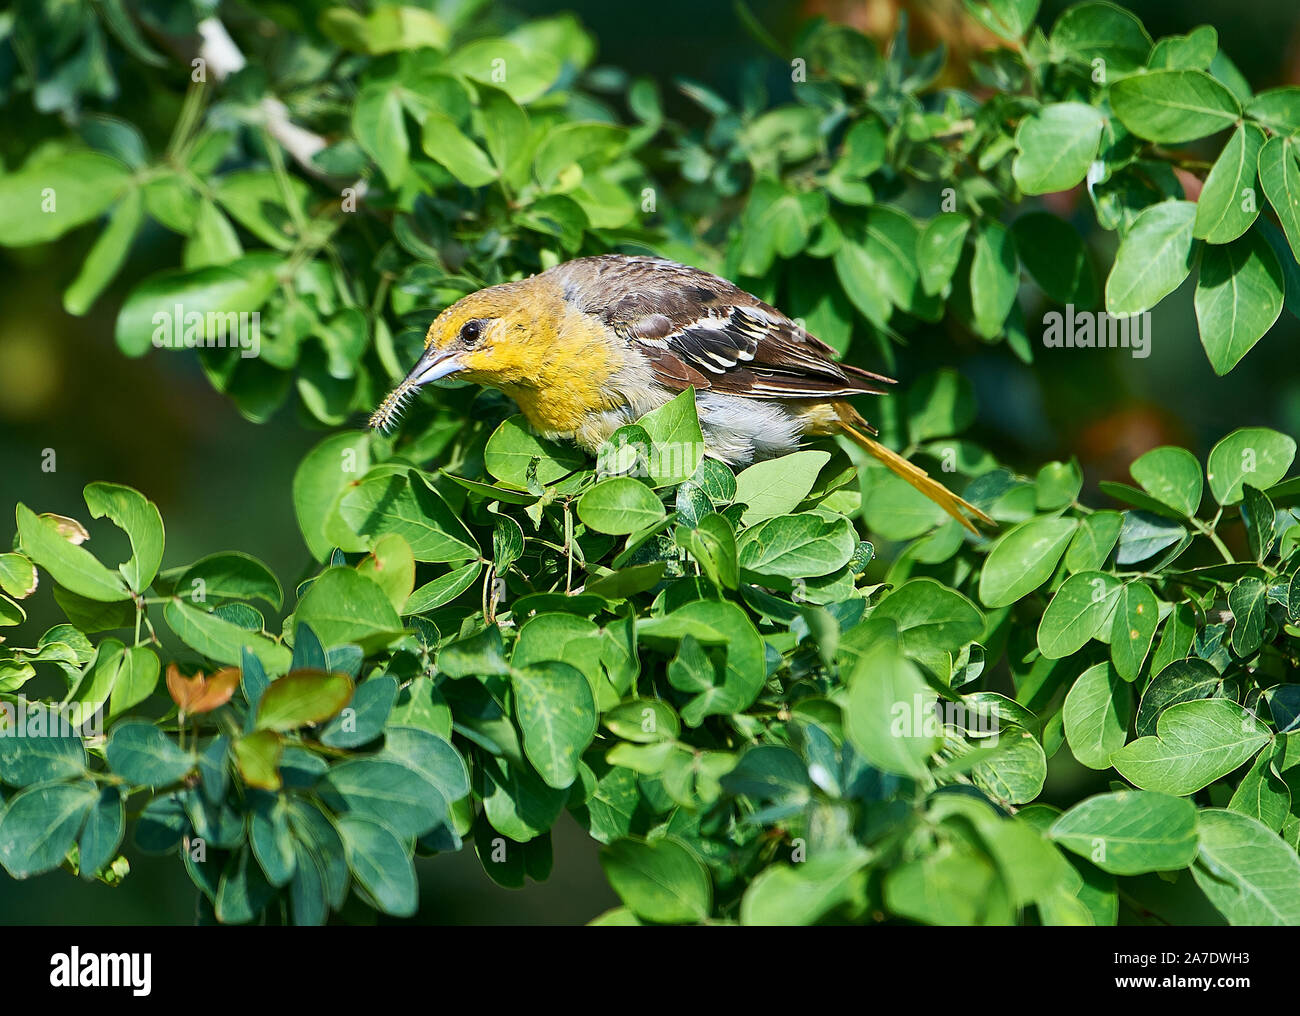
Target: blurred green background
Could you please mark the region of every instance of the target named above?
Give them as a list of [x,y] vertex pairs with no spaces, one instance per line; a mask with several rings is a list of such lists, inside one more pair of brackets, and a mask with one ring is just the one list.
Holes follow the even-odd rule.
[[[264,426],[246,422],[204,379],[192,354],[157,351],[138,361],[125,360],[112,341],[114,316],[128,282],[179,260],[180,239],[155,227],[111,290],[85,319],[64,314],[60,298],[95,236],[85,229],[50,247],[0,252],[0,504],[27,503],[40,510],[85,516],[79,492],[91,480],[111,480],[139,488],[158,504],[168,525],[167,563],[191,559],[233,546],[262,558],[290,585],[309,563],[292,512],[290,485],[295,464],[323,432],[287,408]],[[901,380],[949,363],[973,380],[980,404],[979,436],[1002,460],[1032,470],[1047,459],[1079,457],[1093,498],[1099,479],[1125,479],[1128,462],[1159,443],[1182,443],[1203,458],[1217,438],[1238,426],[1263,425],[1300,435],[1300,356],[1300,324],[1288,314],[1228,378],[1215,378],[1199,345],[1189,283],[1153,313],[1151,357],[1135,360],[1121,350],[1040,350],[1032,367],[1019,363],[1003,345],[986,350],[919,338],[899,354]],[[599,63],[655,78],[671,98],[674,78],[686,76],[736,98],[748,68],[758,67],[775,103],[789,95],[789,68],[751,39],[731,4],[696,0],[656,0],[652,9],[600,0],[516,0],[512,8],[528,16],[572,10],[599,40]],[[555,828],[555,870],[549,882],[513,892],[498,888],[485,877],[471,849],[419,863],[423,906],[416,921],[438,923],[581,923],[617,903],[596,862],[598,846],[566,818]],[[60,871],[20,884],[0,875],[0,923],[187,923],[194,915],[194,890],[176,860],[131,854],[130,890],[79,883]],[[1157,37],[1209,23],[1255,89],[1300,81],[1300,25],[1295,0],[1135,0],[1127,4]],[[888,39],[904,6],[911,17],[913,51],[946,41],[955,84],[977,38],[955,0],[901,3],[896,0],[755,0],[749,8],[776,38],[789,38],[802,19],[821,14]],[[39,130],[26,95],[3,111],[11,129],[0,129],[0,157],[12,167]],[[165,132],[175,115],[168,99],[145,95],[136,121]],[[36,632],[61,619],[46,591],[30,602],[30,626]],[[1081,780],[1097,777],[1054,765],[1046,797]],[[1039,21],[1048,26],[1066,3],[1046,0]],[[670,114],[689,120],[694,107],[669,99]],[[1026,318],[1039,321],[1042,311],[1026,306]],[[42,471],[52,449],[56,469]]]

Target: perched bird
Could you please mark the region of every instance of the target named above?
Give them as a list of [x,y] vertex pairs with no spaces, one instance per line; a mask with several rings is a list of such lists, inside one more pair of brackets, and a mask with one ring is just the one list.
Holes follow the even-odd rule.
[[735,467],[791,452],[804,436],[844,434],[975,533],[970,516],[992,525],[990,518],[914,465],[868,435],[876,433],[846,399],[861,394],[881,394],[892,379],[833,360],[833,350],[777,310],[718,276],[659,257],[604,255],[572,260],[520,281],[496,285],[468,295],[441,313],[428,329],[423,356],[371,418],[371,427],[387,429],[415,389],[447,376],[492,386],[511,397],[534,428],[549,437],[570,439],[593,453],[617,430],[693,386],[707,453]]

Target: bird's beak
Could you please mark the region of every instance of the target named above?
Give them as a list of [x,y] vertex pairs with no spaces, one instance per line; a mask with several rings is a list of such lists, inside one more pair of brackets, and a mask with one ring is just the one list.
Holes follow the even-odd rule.
[[446,377],[462,369],[464,365],[454,354],[438,350],[430,346],[416,363],[403,382],[403,387],[417,387]]

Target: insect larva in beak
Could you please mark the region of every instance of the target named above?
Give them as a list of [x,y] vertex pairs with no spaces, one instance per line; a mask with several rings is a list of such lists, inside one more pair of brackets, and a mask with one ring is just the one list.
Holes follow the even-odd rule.
[[413,391],[418,387],[408,377],[386,397],[370,418],[369,427],[386,433],[399,417]]

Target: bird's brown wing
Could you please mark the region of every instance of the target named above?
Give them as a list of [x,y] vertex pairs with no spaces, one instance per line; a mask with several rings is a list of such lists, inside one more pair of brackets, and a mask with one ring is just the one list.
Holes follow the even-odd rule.
[[880,393],[893,379],[834,361],[834,349],[797,326],[790,318],[722,278],[663,259],[611,256],[583,259],[585,271],[573,279],[573,295],[590,306],[619,335],[637,346],[650,361],[655,378],[670,389],[683,390],[688,386],[738,396],[771,399],[828,398]]

